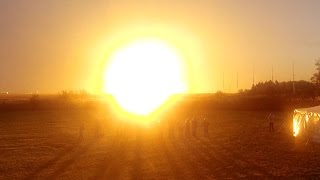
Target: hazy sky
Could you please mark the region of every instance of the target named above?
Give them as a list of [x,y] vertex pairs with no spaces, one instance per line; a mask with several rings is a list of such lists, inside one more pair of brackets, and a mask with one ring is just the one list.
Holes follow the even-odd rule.
[[139,36],[161,33],[156,31],[166,31],[162,38],[172,42],[184,52],[189,52],[188,59],[192,65],[190,72],[192,77],[194,86],[191,92],[214,92],[222,89],[222,74],[225,78],[225,90],[235,91],[237,71],[239,75],[239,88],[249,88],[252,84],[252,73],[254,65],[256,81],[263,81],[271,79],[271,67],[274,66],[274,79],[281,81],[292,80],[292,61],[295,61],[296,71],[296,79],[309,80],[314,71],[314,60],[320,57],[320,0],[271,0],[267,1],[251,0],[234,1],[188,0],[138,0],[134,1],[128,0],[99,1],[91,0],[84,1],[78,0],[31,0],[27,1],[13,0],[0,0],[0,91],[20,92],[25,93],[38,91],[44,93],[54,93],[64,89],[85,89],[92,92],[97,90],[102,67],[106,60],[108,50],[112,45],[116,38],[129,36],[132,31]]

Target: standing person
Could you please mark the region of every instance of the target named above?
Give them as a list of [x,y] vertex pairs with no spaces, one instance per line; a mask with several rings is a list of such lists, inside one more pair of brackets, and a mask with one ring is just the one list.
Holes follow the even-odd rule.
[[273,113],[271,112],[268,117],[269,121],[269,132],[274,132],[274,118],[275,118]]
[[79,129],[79,141],[82,141],[84,137],[83,133],[84,135],[84,123],[82,123]]
[[208,131],[209,123],[207,119],[205,117],[202,124],[204,132],[204,134],[205,137],[208,137]]
[[101,125],[102,124],[100,119],[97,119],[96,122],[96,137],[99,138],[103,137],[103,135],[104,135],[102,130]]
[[160,120],[158,122],[158,130],[159,138],[162,139],[163,137],[163,130],[164,132],[163,122],[164,121]]
[[168,126],[169,134],[169,138],[173,139],[174,137],[174,124],[173,119],[170,118],[168,121]]
[[184,135],[183,136],[184,132],[183,134],[184,130],[184,126],[183,122],[181,122],[178,124],[179,128],[180,136],[182,139]]
[[185,123],[186,135],[186,137],[189,137],[190,135],[190,119],[188,118]]
[[197,131],[197,118],[195,117],[193,117],[192,124],[192,133],[193,137],[197,137],[196,133]]

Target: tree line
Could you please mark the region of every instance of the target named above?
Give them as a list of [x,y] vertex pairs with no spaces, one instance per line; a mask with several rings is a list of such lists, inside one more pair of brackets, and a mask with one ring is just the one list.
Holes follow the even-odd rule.
[[303,80],[297,81],[290,81],[284,82],[272,81],[260,82],[252,86],[251,89],[245,90],[240,90],[239,92],[240,94],[257,95],[265,95],[272,96],[272,95],[289,97],[302,98],[311,98],[313,99],[319,96],[320,96],[320,58],[318,59],[317,59],[315,63],[316,71],[310,79],[310,81]]

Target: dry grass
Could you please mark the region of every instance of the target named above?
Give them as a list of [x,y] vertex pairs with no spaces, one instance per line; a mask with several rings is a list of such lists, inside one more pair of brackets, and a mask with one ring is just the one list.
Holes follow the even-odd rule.
[[[189,139],[181,137],[176,126],[175,139],[169,139],[165,130],[161,139],[159,129],[146,129],[115,123],[102,123],[105,136],[99,139],[95,135],[96,122],[95,112],[77,111],[36,111],[14,112],[1,112],[0,117],[0,179],[157,179],[200,179],[283,176],[290,177],[311,177],[320,176],[320,144],[306,144],[295,141],[291,134],[291,121],[289,113],[277,113],[278,118],[274,128],[279,131],[273,134],[268,132],[268,122],[265,117],[267,113],[263,112],[241,112],[231,111],[206,113],[210,123],[210,137],[205,139],[200,126],[198,137]],[[79,127],[82,122],[85,126],[85,137],[82,143],[78,143]],[[177,116],[177,121],[183,120]]]

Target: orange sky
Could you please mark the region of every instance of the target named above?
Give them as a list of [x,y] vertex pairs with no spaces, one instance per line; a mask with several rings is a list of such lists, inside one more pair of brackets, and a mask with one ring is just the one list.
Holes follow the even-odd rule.
[[98,92],[99,81],[103,67],[111,50],[135,37],[152,36],[158,36],[172,44],[180,50],[185,57],[190,67],[189,72],[193,85],[191,93],[210,92],[215,92],[222,89],[222,75],[225,75],[225,91],[236,92],[236,76],[239,72],[239,88],[249,88],[252,84],[252,70],[255,65],[256,81],[263,81],[271,79],[271,67],[274,66],[274,79],[281,81],[291,80],[292,74],[292,60],[296,65],[296,79],[303,79],[308,80],[314,72],[314,60],[320,57],[320,1],[310,1],[287,0],[279,1],[257,1],[253,0],[237,1],[181,0],[145,1],[116,0],[112,1],[79,1],[74,0],[66,1],[62,0],[48,1],[37,0],[31,1],[15,1],[5,0],[0,2],[0,78],[0,91],[4,91],[25,93],[38,91],[42,93],[55,93],[64,89],[85,89],[91,92]]

